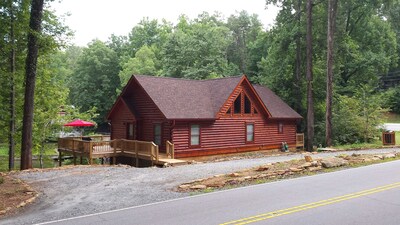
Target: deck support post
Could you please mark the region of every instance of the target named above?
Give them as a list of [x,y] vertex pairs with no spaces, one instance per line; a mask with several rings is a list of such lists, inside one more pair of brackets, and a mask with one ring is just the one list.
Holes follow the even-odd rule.
[[59,148],[58,152],[59,150],[59,155],[58,159],[59,163],[59,167],[63,166],[62,165],[62,153]]
[[135,142],[134,145],[136,156],[136,162],[135,166],[138,167],[139,167],[139,162],[138,147],[137,142]]

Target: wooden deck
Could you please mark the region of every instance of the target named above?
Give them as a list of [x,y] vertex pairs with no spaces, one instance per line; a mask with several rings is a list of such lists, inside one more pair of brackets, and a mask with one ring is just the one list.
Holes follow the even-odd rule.
[[59,138],[58,142],[59,160],[60,167],[62,163],[62,155],[73,155],[74,165],[77,165],[77,159],[79,156],[81,164],[84,157],[88,158],[89,164],[93,164],[93,159],[100,158],[112,158],[112,163],[116,164],[117,157],[127,157],[135,160],[135,165],[139,165],[139,160],[147,160],[151,162],[151,165],[163,165],[166,163],[170,165],[184,164],[186,161],[174,159],[174,144],[168,141],[166,143],[166,153],[160,154],[158,146],[152,142],[133,140],[120,139],[114,140],[109,140],[109,137],[105,136],[93,137],[73,138]]

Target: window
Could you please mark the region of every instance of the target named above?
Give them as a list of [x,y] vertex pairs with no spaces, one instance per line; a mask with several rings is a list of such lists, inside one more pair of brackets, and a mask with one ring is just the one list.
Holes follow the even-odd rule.
[[161,124],[154,124],[154,143],[157,145],[161,146],[162,142],[161,139],[162,141],[161,134]]
[[134,134],[134,124],[132,123],[127,123],[127,139],[129,140],[133,140],[135,139]]
[[241,98],[242,94],[240,94],[236,99],[234,102],[234,114],[241,114],[241,108],[242,110],[241,103]]
[[198,125],[191,125],[190,130],[190,145],[193,146],[199,146],[200,144],[200,126]]
[[251,103],[247,95],[244,95],[244,113],[246,114],[250,114],[251,112]]
[[280,122],[278,124],[278,133],[283,133],[283,124],[284,123]]
[[230,116],[231,112],[231,107],[227,110],[226,114],[229,114]]
[[254,124],[249,123],[247,124],[246,125],[246,142],[253,142],[254,140]]

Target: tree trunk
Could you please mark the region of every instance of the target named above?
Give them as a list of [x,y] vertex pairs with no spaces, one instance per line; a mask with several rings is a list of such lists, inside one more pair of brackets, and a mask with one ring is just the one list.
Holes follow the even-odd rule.
[[297,28],[296,39],[296,57],[295,62],[294,77],[295,83],[294,81],[295,90],[294,90],[296,101],[295,105],[295,110],[299,113],[303,111],[301,101],[302,101],[301,88],[301,34],[300,30],[301,24],[301,10],[302,0],[298,0],[297,2],[296,9],[296,14],[297,12],[296,18],[298,29]]
[[313,83],[312,60],[312,14],[313,0],[307,0],[307,10],[306,8],[307,13],[306,46],[306,63],[307,69],[306,67],[307,90],[307,147],[307,151],[313,151],[314,127],[314,110],[313,93],[313,89],[312,85]]
[[326,131],[325,136],[326,146],[332,146],[332,108],[333,88],[334,66],[334,39],[336,20],[337,0],[329,0],[328,7],[328,19],[327,42],[327,69],[326,92]]
[[11,44],[10,61],[10,93],[9,102],[10,106],[9,111],[10,115],[9,128],[9,171],[13,170],[14,168],[15,143],[15,138],[14,140],[15,134],[15,45],[14,24],[15,20],[14,16],[13,3],[14,2],[10,1],[10,40]]
[[38,43],[38,36],[41,32],[41,27],[43,11],[44,0],[32,0],[30,19],[30,25],[29,23],[30,30],[28,34],[28,51],[26,61],[25,96],[24,108],[23,123],[22,134],[21,155],[21,170],[32,168],[32,135],[33,121],[34,99],[34,93],[36,80],[36,76],[38,53],[39,48]]

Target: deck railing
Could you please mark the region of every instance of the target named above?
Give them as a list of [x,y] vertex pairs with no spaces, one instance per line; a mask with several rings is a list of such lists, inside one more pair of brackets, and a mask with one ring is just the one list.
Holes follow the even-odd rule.
[[168,158],[172,158],[172,159],[176,158],[174,156],[174,144],[167,140],[166,143],[166,154]]
[[[77,156],[84,157],[88,157],[91,163],[93,158],[112,157],[115,164],[117,156],[122,156],[135,157],[138,164],[139,158],[143,159],[147,159],[157,163],[159,162],[159,146],[152,142],[133,140],[119,139],[111,140],[107,140],[107,137],[103,136],[98,136],[97,142],[95,137],[91,136],[89,140],[89,137],[66,138],[58,138],[58,148],[61,153],[71,154],[71,152],[75,159]],[[168,141],[166,142],[166,154],[168,158],[174,158],[174,144]]]
[[151,142],[134,140],[116,139],[118,140],[113,140],[111,146],[112,147],[115,154],[117,154],[136,155],[136,158],[139,158],[139,155],[148,155],[152,161],[158,161],[159,157],[159,151],[158,147],[155,143]]

